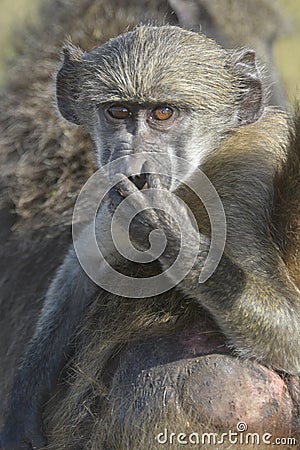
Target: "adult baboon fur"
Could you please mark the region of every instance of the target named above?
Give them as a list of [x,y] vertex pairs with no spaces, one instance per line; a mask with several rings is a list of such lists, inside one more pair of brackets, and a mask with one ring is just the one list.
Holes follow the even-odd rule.
[[[211,320],[188,300],[177,303],[165,304],[162,296],[161,303],[117,299],[113,302],[93,302],[77,341],[74,359],[62,375],[62,381],[45,411],[46,430],[49,438],[49,449],[120,449],[160,448],[153,438],[167,426],[171,432],[201,431],[201,424],[210,431],[215,427],[226,431],[244,418],[253,432],[263,430],[282,436],[299,433],[299,404],[297,379],[290,377],[282,379],[279,375],[252,362],[243,362],[229,355],[222,336]],[[4,242],[1,261],[1,362],[0,375],[3,388],[1,399],[6,397],[16,362],[23,350],[23,343],[31,334],[42,298],[54,270],[59,264],[69,241],[68,228],[70,213],[78,188],[94,169],[92,145],[79,128],[75,130],[57,118],[50,108],[52,93],[51,75],[57,67],[57,49],[67,32],[72,34],[73,40],[85,48],[90,48],[140,21],[143,17],[158,18],[162,15],[173,23],[175,19],[161,2],[132,2],[124,9],[124,2],[115,1],[113,7],[92,2],[68,3],[54,2],[51,27],[48,23],[49,12],[44,11],[44,18],[35,31],[37,39],[28,38],[28,51],[19,55],[8,86],[1,99],[6,106],[0,113],[3,178],[2,236]],[[292,135],[288,160],[277,177],[274,206],[274,235],[295,281],[299,281],[299,267],[297,263],[299,202],[299,134]],[[53,35],[59,41],[53,46]],[[95,40],[87,42],[88,36],[93,36]],[[204,339],[207,334],[211,337],[208,342]],[[30,71],[33,61],[38,61]]]

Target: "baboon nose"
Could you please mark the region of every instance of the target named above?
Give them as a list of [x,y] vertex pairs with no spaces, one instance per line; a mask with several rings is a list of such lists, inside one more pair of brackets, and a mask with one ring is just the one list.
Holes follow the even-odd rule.
[[142,190],[143,188],[146,184],[147,180],[146,179],[146,175],[144,174],[139,175],[129,176],[129,180],[133,182],[139,190]]

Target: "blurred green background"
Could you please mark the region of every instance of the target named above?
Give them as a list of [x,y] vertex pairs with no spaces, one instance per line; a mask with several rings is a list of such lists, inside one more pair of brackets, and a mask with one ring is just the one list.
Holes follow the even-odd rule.
[[279,0],[279,3],[287,14],[291,19],[293,27],[291,34],[282,38],[276,43],[275,49],[275,57],[279,70],[283,84],[291,101],[296,97],[300,99],[300,0]]
[[13,55],[13,40],[15,31],[19,28],[21,28],[24,22],[30,22],[35,18],[37,6],[42,0],[0,0],[0,82],[3,80],[5,67],[5,60]]
[[[275,46],[275,57],[283,84],[291,100],[296,97],[300,98],[300,0],[278,0],[284,10],[291,19],[293,26],[293,30],[291,34],[280,39]],[[43,0],[0,0],[0,85],[5,80],[5,60],[13,55],[13,38],[16,30],[21,27],[24,22],[34,20],[37,7]]]

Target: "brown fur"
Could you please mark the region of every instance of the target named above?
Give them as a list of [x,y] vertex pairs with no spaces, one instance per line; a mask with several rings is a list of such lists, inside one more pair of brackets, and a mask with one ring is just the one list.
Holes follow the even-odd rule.
[[[175,297],[166,302],[164,296],[154,301],[118,298],[114,301],[104,302],[102,293],[100,306],[99,298],[95,299],[79,338],[78,355],[69,366],[69,387],[60,386],[46,407],[44,418],[49,442],[47,448],[55,450],[136,450],[145,449],[158,450],[162,447],[170,450],[182,448],[176,445],[158,445],[154,437],[166,427],[176,433],[206,432],[227,432],[231,427],[234,431],[234,411],[233,421],[229,418],[205,417],[205,407],[201,415],[187,394],[191,374],[197,371],[197,358],[168,364],[160,373],[159,366],[139,367],[139,339],[149,340],[154,337],[156,345],[160,345],[160,337],[181,333],[200,321],[210,322],[210,318],[206,317],[189,301],[177,301]],[[269,431],[275,436],[292,435],[289,413],[283,412],[285,404],[281,411],[269,411],[270,421]],[[252,395],[256,395],[255,382],[260,396],[265,396],[259,367],[243,362],[243,373],[237,372],[237,383],[245,383],[248,377],[253,381]],[[126,368],[122,374],[122,357],[126,352],[130,354],[137,367],[137,378],[127,380]],[[226,358],[232,365],[231,356],[220,355],[224,360],[216,361],[217,370],[228,370]],[[250,425],[249,432],[266,433],[265,423]],[[107,378],[106,370],[109,364],[121,367],[111,378]],[[223,382],[221,396],[226,398],[230,389]],[[251,408],[249,400],[240,396],[238,401],[245,404],[245,408]],[[285,402],[290,409],[292,404],[285,390]],[[206,445],[206,450],[215,450],[215,445]],[[220,449],[229,449],[230,445],[220,445]],[[209,391],[212,379],[207,382]],[[258,446],[257,449],[268,447]]]
[[[41,11],[39,21],[29,33],[24,32],[19,38],[19,52],[9,68],[9,82],[0,97],[2,107],[0,113],[0,158],[2,182],[2,201],[9,197],[18,216],[25,220],[17,224],[18,228],[37,229],[51,224],[53,234],[56,225],[66,225],[70,223],[72,209],[78,191],[84,182],[96,168],[91,141],[83,132],[58,119],[53,102],[53,85],[52,76],[59,64],[58,53],[67,35],[71,35],[74,42],[86,49],[90,49],[144,20],[166,21],[170,23],[176,23],[176,15],[172,15],[166,1],[132,0],[125,4],[120,0],[115,0],[107,5],[105,1],[77,0],[72,2],[72,6],[65,0],[56,0],[45,4]],[[228,43],[224,37],[220,41],[231,46],[249,45],[259,50],[270,37],[283,27],[282,17],[268,0],[259,3],[259,8],[264,10],[257,14],[258,6],[250,0],[241,4],[231,0],[223,0],[221,15],[219,1],[203,1],[203,5],[208,9],[213,28],[230,37]],[[247,34],[247,43],[245,39],[245,27],[249,28]],[[204,20],[200,13],[198,20]],[[192,27],[191,23],[185,25]]]
[[287,107],[286,95],[280,81],[276,68],[276,63],[274,60],[272,47],[277,38],[287,33],[291,30],[291,25],[277,1],[261,0],[227,0],[223,1],[217,0],[170,0],[170,3],[174,8],[182,25],[187,28],[201,31],[209,37],[214,39],[226,48],[233,48],[247,46],[256,50],[258,56],[267,68],[266,72],[271,85],[270,88],[270,98],[271,104],[278,106]]
[[290,146],[287,159],[281,171],[279,170],[274,183],[275,187],[275,192],[273,218],[274,235],[290,274],[296,283],[300,288],[300,253],[299,255],[300,247],[300,185],[299,181],[300,167],[300,114],[299,107],[295,107],[295,117],[292,122],[293,127],[290,131]]
[[46,4],[40,14],[40,21],[29,34],[24,35],[23,46],[9,70],[10,80],[0,99],[2,107],[0,113],[0,155],[1,173],[7,194],[14,204],[17,214],[24,219],[20,227],[27,226],[27,230],[51,224],[52,233],[57,225],[66,225],[70,223],[73,206],[80,187],[95,169],[94,153],[90,140],[81,129],[75,129],[59,119],[54,102],[54,86],[52,77],[58,67],[60,49],[67,35],[71,35],[74,42],[85,48],[90,49],[144,20],[167,21],[172,23],[175,19],[167,8],[167,2],[158,0],[148,1],[132,0],[125,4],[120,0],[114,0],[113,4],[93,0],[73,1],[71,6],[64,0],[56,0]]
[[[160,402],[160,388],[152,395],[149,403],[136,414],[134,403],[141,401],[138,390],[133,386],[129,399],[119,390],[115,374],[112,379],[107,378],[107,367],[119,365],[122,354],[132,342],[138,347],[139,340],[181,333],[200,321],[203,313],[188,300],[179,300],[172,297],[166,302],[165,296],[155,300],[134,300],[119,298],[111,299],[109,295],[106,302],[102,292],[91,306],[87,320],[81,331],[78,344],[79,354],[69,367],[69,373],[71,388],[62,390],[59,388],[46,408],[45,419],[49,433],[49,448],[64,450],[68,441],[69,448],[92,449],[105,449],[106,445],[111,450],[123,449],[138,450],[143,447],[157,450],[161,447],[153,441],[153,436],[166,426],[171,427],[174,432],[199,430],[213,432],[215,423],[207,423],[199,428],[199,420],[187,399],[183,398],[178,411],[174,414],[174,404],[170,400],[163,408]],[[297,175],[288,169],[289,159],[296,150],[296,142],[294,136],[291,142],[291,152],[285,162],[285,149],[288,144],[287,122],[285,114],[278,112],[268,112],[264,118],[264,128],[259,122],[237,130],[218,152],[220,166],[224,166],[228,153],[228,148],[234,148],[238,157],[247,158],[254,150],[265,154],[271,165],[277,167],[281,181],[277,186],[283,188],[283,179],[288,171],[290,176]],[[272,417],[273,435],[281,436],[289,416],[279,415],[277,419]],[[281,210],[282,218],[286,226],[289,221],[284,207],[276,203],[277,215]],[[207,173],[214,178],[212,167],[219,173],[218,167],[207,163]],[[180,379],[174,378],[170,369],[171,383],[180,383]],[[126,413],[123,423],[119,421],[125,407]],[[156,368],[149,371],[152,383]],[[151,388],[145,380],[145,389],[152,393]],[[147,376],[145,369],[140,376]],[[256,424],[255,432],[261,432]],[[166,445],[170,450],[177,447]],[[205,447],[213,450],[214,445]],[[188,365],[184,370],[191,370]],[[262,431],[266,432],[263,423]]]
[[[79,128],[75,130],[65,123],[57,120],[54,109],[49,106],[53,95],[50,75],[57,66],[57,49],[64,38],[64,32],[72,32],[73,40],[85,48],[89,48],[122,31],[127,25],[132,26],[144,16],[145,4],[137,0],[124,10],[124,2],[116,2],[116,18],[109,6],[89,1],[73,2],[72,11],[62,2],[55,2],[51,11],[52,23],[58,23],[55,30],[57,41],[54,46],[48,46],[49,34],[36,40],[26,56],[20,56],[16,68],[12,70],[12,80],[3,98],[5,106],[0,113],[2,158],[9,198],[13,200],[18,214],[24,219],[28,227],[39,229],[45,224],[57,231],[55,227],[69,223],[71,209],[79,187],[94,169],[93,153],[90,141]],[[58,450],[77,450],[157,449],[152,440],[154,432],[163,428],[165,424],[174,423],[174,431],[198,430],[200,420],[188,403],[183,410],[177,410],[175,401],[164,408],[150,389],[148,406],[136,417],[134,400],[141,400],[135,390],[129,401],[130,408],[122,424],[118,419],[122,413],[122,395],[117,391],[109,392],[107,376],[104,371],[111,362],[117,363],[121,353],[128,343],[136,341],[140,338],[177,333],[198,321],[201,314],[198,309],[187,300],[174,304],[172,297],[167,305],[162,299],[158,302],[118,299],[108,304],[102,299],[101,304],[95,299],[78,339],[76,356],[70,365],[70,387],[61,385],[46,409],[45,417],[49,436],[49,447]],[[294,159],[300,141],[296,140],[283,171],[279,170],[279,179],[275,205],[274,224],[277,230],[286,230],[292,222],[293,232],[289,234],[288,244],[281,247],[294,274],[298,239],[296,232],[298,225],[296,209],[289,209],[290,215],[286,214],[285,207],[287,199],[292,208],[299,203],[297,176],[299,159]],[[155,17],[164,14],[165,9],[158,2],[147,2],[148,15]],[[49,14],[45,14],[44,20],[34,35],[43,36],[40,30],[47,25]],[[296,185],[292,190],[286,189],[286,173]],[[279,436],[283,426],[280,417],[273,427]],[[40,62],[32,67],[32,60]],[[289,263],[290,254],[294,255]],[[206,424],[211,433],[212,428]]]

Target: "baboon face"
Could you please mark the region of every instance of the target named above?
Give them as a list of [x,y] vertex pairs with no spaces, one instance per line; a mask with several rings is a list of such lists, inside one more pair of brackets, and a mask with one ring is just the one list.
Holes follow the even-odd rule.
[[[121,156],[148,152],[179,156],[199,166],[207,154],[214,150],[233,128],[253,122],[259,118],[263,109],[261,80],[256,65],[254,52],[249,50],[230,52],[224,50],[203,35],[171,26],[157,27],[145,26],[115,38],[90,53],[85,53],[71,45],[64,48],[65,59],[57,77],[57,97],[59,110],[66,119],[74,123],[83,125],[89,132],[96,145],[99,167]],[[167,174],[175,173],[166,155],[164,168]],[[123,174],[132,174],[132,168],[124,167]],[[190,173],[181,173],[181,180],[189,177]],[[177,187],[172,183],[171,188]]]
[[[199,113],[190,109],[176,106],[169,103],[159,104],[160,103],[140,104],[131,102],[115,103],[100,105],[97,109],[94,129],[92,134],[97,147],[98,164],[101,166],[123,156],[146,154],[151,153],[153,159],[157,155],[157,165],[164,165],[163,170],[166,174],[173,175],[177,168],[172,167],[174,160],[170,157],[175,156],[183,158],[198,166],[207,153],[211,150],[213,137],[200,120]],[[126,176],[131,176],[133,172],[138,174],[142,171],[143,158],[135,168],[127,165],[125,158],[123,172]],[[166,178],[165,183],[171,190],[176,188],[176,182],[174,178],[170,184]],[[187,178],[189,174],[181,174],[182,178]]]

